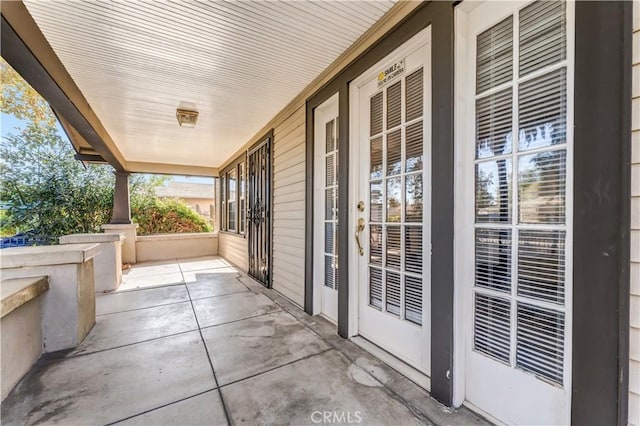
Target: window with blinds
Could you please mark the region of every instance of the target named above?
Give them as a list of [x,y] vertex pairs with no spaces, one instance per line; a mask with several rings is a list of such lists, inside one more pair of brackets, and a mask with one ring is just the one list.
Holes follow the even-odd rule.
[[418,325],[422,324],[423,279],[422,275],[423,253],[423,233],[424,201],[423,197],[424,79],[423,68],[411,72],[405,77],[381,90],[370,98],[369,146],[370,150],[369,201],[369,304],[375,308]]
[[338,286],[338,222],[337,218],[338,182],[338,131],[337,127],[338,119],[334,118],[325,124],[325,153],[324,157],[325,165],[324,188],[325,196],[324,237],[324,256],[325,264],[324,285],[329,288],[337,290]]
[[247,180],[245,164],[245,154],[243,154],[230,165],[221,171],[220,184],[220,197],[221,211],[220,230],[233,233],[245,233],[246,229],[247,203],[246,190]]
[[511,366],[531,373],[547,381],[562,385],[564,374],[566,269],[567,223],[567,147],[572,141],[567,140],[567,63],[566,4],[562,2],[535,1],[478,35],[476,41],[475,151],[475,263],[473,345],[474,350]]

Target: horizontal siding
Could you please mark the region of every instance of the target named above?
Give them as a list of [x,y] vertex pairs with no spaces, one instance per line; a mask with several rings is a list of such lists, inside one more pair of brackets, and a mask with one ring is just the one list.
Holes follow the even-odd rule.
[[632,178],[631,191],[632,195],[631,202],[631,254],[630,329],[629,392],[629,425],[640,426],[640,2],[636,0],[633,3],[633,44],[632,99]]
[[235,235],[223,232],[219,232],[219,254],[239,268],[246,272],[248,263],[247,257],[248,249],[248,244],[247,239],[239,235]]
[[304,269],[305,259],[304,255],[305,221],[305,175],[306,171],[305,154],[305,107],[302,105],[274,130],[274,197],[273,220],[273,288],[298,305],[303,307],[304,301]]

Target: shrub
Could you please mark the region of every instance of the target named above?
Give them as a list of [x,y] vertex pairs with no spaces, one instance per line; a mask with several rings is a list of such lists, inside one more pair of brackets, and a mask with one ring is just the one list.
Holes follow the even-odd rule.
[[195,212],[182,200],[173,198],[167,199],[161,199],[155,196],[147,195],[132,197],[132,217],[134,222],[139,224],[138,235],[144,235],[170,233],[209,232],[213,229],[199,214]]

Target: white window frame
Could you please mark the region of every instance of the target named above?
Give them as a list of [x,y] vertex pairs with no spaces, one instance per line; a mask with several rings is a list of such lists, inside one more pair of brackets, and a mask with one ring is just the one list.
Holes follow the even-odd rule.
[[[475,126],[468,123],[475,123],[475,69],[470,69],[468,49],[476,42],[474,35],[468,34],[467,14],[486,2],[467,2],[457,5],[454,14],[455,39],[454,60],[456,73],[454,77],[454,126],[456,130],[454,138],[454,198],[455,207],[454,216],[454,331],[453,380],[453,405],[459,407],[465,402],[466,370],[466,352],[473,339],[468,326],[468,315],[473,312],[474,256],[474,237],[475,227],[474,212],[475,202],[474,169],[471,165],[475,164]],[[568,412],[566,418],[570,418],[571,394],[573,283],[573,188],[574,128],[575,44],[575,3],[567,0],[566,30],[567,34],[566,70],[567,81],[566,186],[566,218],[565,281],[565,319],[564,376],[563,385],[566,390]],[[512,217],[513,229],[525,228],[532,229],[536,226],[518,224],[517,217]],[[534,72],[534,76],[544,74],[557,67],[558,65]],[[494,25],[512,13],[490,19]],[[517,179],[517,164],[513,163],[512,183]],[[518,1],[520,10],[533,1]],[[517,209],[517,193],[512,200],[512,209]],[[518,50],[518,37],[514,36],[514,52]],[[514,67],[514,84],[518,84],[522,80],[515,78],[517,71]],[[515,127],[517,124],[516,105],[513,117]],[[514,57],[514,66],[518,57],[517,53]],[[517,151],[514,143],[514,157]],[[516,23],[514,33],[519,28]],[[513,99],[514,105],[518,99]]]

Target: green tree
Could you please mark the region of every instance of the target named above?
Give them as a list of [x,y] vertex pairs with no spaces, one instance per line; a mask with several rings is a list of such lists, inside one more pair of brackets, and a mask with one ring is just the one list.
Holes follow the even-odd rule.
[[[0,60],[2,99],[1,106],[2,112],[24,121],[24,126],[4,135],[0,144],[0,229],[6,234],[23,231],[32,231],[39,236],[51,237],[53,243],[58,237],[66,234],[100,232],[100,227],[111,219],[115,178],[111,167],[103,165],[84,165],[74,159],[74,152],[71,144],[62,137],[54,115],[48,104],[4,60]],[[155,188],[163,183],[166,178],[141,175],[133,175],[130,182],[134,221],[141,223],[140,234],[176,232],[201,232],[210,230],[209,225],[183,202],[178,200],[162,201],[155,194]]]
[[3,138],[0,146],[0,172],[2,176],[0,191],[0,198],[6,210],[2,226],[16,229],[20,231],[33,230],[38,234],[55,238],[69,233],[90,232],[99,232],[102,224],[107,223],[111,215],[114,180],[110,167],[92,165],[85,167],[73,158],[74,153],[70,144],[61,138],[56,127],[37,125],[29,121],[25,127],[16,134],[10,133]]

